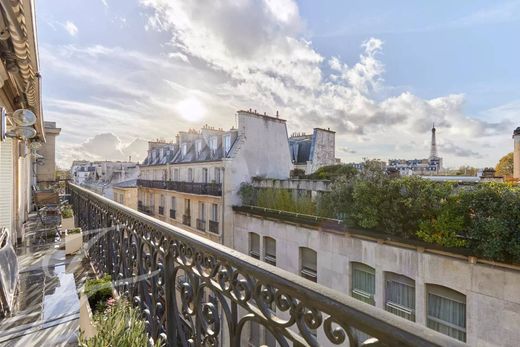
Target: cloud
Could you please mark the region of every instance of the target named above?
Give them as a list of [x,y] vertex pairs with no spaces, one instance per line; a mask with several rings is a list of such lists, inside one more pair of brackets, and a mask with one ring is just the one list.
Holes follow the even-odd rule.
[[467,158],[471,157],[474,158],[481,158],[482,156],[477,152],[470,149],[464,148],[461,147],[455,144],[450,142],[445,142],[447,143],[441,144],[439,146],[441,150],[442,150],[444,154],[448,154],[457,156],[458,157]]
[[[251,108],[273,114],[278,110],[281,117],[287,119],[289,130],[306,132],[315,126],[337,130],[338,156],[348,155],[349,161],[360,160],[364,157],[400,157],[404,158],[427,157],[429,152],[429,133],[432,122],[436,123],[439,143],[452,143],[440,149],[446,163],[458,164],[458,157],[475,149],[474,138],[485,138],[489,146],[478,150],[480,157],[465,156],[474,165],[488,165],[509,141],[514,117],[503,117],[494,123],[485,114],[477,116],[466,113],[464,94],[452,94],[430,99],[424,99],[408,91],[398,92],[385,82],[384,43],[381,39],[370,37],[359,43],[359,58],[350,61],[324,56],[305,38],[306,28],[296,2],[267,0],[212,1],[206,3],[204,12],[197,1],[139,0],[148,19],[146,35],[161,39],[160,52],[145,53],[136,48],[74,45],[41,45],[40,54],[46,77],[51,75],[56,84],[68,86],[65,94],[45,99],[46,119],[57,120],[62,128],[64,148],[71,148],[84,141],[86,132],[93,134],[111,133],[119,135],[125,144],[136,138],[172,138],[177,131],[209,123],[214,126],[226,128],[234,125],[234,111]],[[192,123],[193,117],[186,117],[184,104],[198,105],[200,119]],[[59,156],[67,157],[66,149],[60,149]]]
[[74,36],[77,34],[78,30],[77,26],[72,22],[67,20],[64,25],[63,25],[65,29],[69,34],[70,36]]
[[90,161],[104,160],[125,161],[130,159],[133,161],[142,161],[146,156],[148,146],[148,142],[138,137],[129,143],[124,143],[119,137],[112,133],[101,133],[87,139],[82,143],[78,145],[68,145],[66,154],[61,156],[58,165],[65,168],[68,167],[73,160],[92,160]]

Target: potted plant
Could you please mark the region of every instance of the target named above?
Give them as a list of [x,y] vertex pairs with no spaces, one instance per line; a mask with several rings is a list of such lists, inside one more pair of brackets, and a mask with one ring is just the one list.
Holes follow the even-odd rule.
[[72,254],[76,252],[81,249],[83,241],[82,233],[82,229],[80,228],[72,228],[66,230],[65,241],[65,252],[67,255]]
[[62,207],[61,211],[62,221],[62,228],[67,229],[71,229],[75,227],[74,220],[74,216],[72,208],[68,205],[63,207]]
[[84,288],[80,295],[80,331],[85,338],[90,338],[96,335],[97,330],[94,322],[94,318],[99,312],[103,312],[107,308],[114,297],[115,297],[110,275],[105,275],[104,277],[97,279],[88,279],[85,283]]
[[[115,346],[151,346],[146,330],[146,324],[138,308],[132,307],[131,303],[122,298],[113,301],[104,311],[94,315],[94,322],[98,331],[94,336],[87,338],[84,333],[80,331],[79,344],[80,347]],[[163,341],[159,339],[152,345],[158,347],[164,345]]]

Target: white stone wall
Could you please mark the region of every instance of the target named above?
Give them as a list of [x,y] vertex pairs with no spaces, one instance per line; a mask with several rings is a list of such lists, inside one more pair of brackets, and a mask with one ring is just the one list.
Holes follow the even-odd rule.
[[241,203],[238,193],[241,183],[251,181],[252,177],[259,176],[281,179],[287,179],[292,168],[286,124],[285,120],[260,115],[248,112],[238,111],[238,138],[230,152],[230,158],[225,159],[224,180],[223,188],[224,206],[223,226],[224,234],[223,244],[233,248],[233,215],[232,206]]
[[239,213],[234,213],[234,234],[236,250],[248,254],[249,232],[258,233],[261,237],[261,253],[263,253],[263,237],[268,236],[276,239],[277,266],[293,273],[299,274],[299,247],[307,247],[317,251],[318,283],[349,295],[351,287],[351,262],[361,262],[376,269],[376,307],[384,309],[384,275],[386,271],[402,274],[415,280],[416,296],[416,323],[426,325],[426,284],[435,284],[444,286],[460,292],[466,296],[467,344],[471,346],[517,346],[520,338],[520,271],[500,266],[491,266],[479,263],[474,264],[465,259],[424,252],[413,249],[403,248],[344,234],[312,229],[285,223],[267,220]]
[[307,164],[311,166],[306,173],[309,174],[314,172],[318,169],[323,166],[331,165],[335,164],[335,133],[327,130],[316,128],[314,131],[314,150],[312,154],[311,162]]

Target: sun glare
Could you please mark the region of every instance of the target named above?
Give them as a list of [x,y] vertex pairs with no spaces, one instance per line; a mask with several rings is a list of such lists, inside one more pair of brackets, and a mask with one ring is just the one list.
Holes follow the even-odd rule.
[[188,121],[194,122],[199,121],[205,117],[206,113],[206,108],[203,103],[202,103],[197,99],[193,97],[185,99],[176,104],[175,108],[182,118]]

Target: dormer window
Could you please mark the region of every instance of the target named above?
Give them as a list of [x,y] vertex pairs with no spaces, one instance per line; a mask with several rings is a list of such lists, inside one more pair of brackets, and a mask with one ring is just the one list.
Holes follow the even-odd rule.
[[231,135],[229,134],[224,136],[224,145],[225,153],[226,155],[229,151],[231,147]]
[[183,157],[185,157],[187,153],[187,144],[185,143],[184,142],[181,146],[181,152]]
[[211,137],[210,140],[210,148],[212,152],[215,152],[217,148],[217,137]]
[[197,156],[199,156],[202,150],[202,140],[198,140],[196,143],[196,148]]

